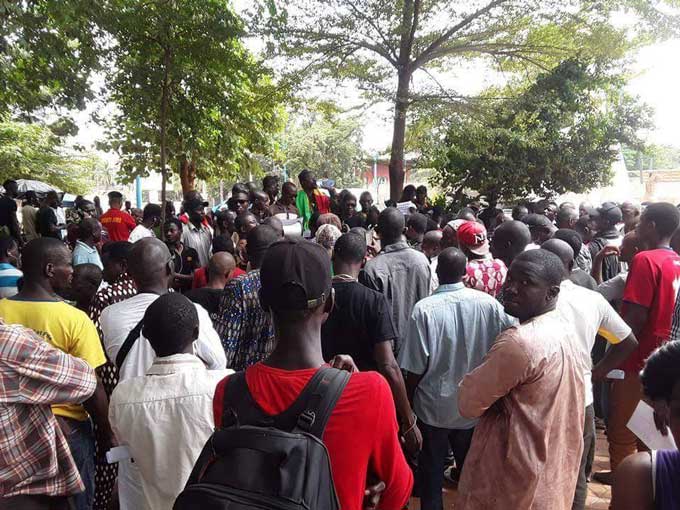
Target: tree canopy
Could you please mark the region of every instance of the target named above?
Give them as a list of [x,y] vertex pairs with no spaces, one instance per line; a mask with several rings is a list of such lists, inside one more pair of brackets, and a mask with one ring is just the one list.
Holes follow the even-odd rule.
[[54,185],[67,192],[78,194],[89,192],[93,180],[106,165],[96,156],[90,153],[82,153],[65,149],[62,145],[62,140],[47,126],[41,123],[25,123],[0,117],[0,181],[10,178],[19,178],[40,180]]
[[359,184],[364,167],[364,154],[362,149],[363,133],[362,126],[358,119],[340,115],[336,108],[331,105],[328,107],[315,107],[297,112],[290,117],[283,139],[282,150],[289,176],[295,176],[304,169],[312,169],[318,178],[330,178],[336,180],[336,185],[345,187]]
[[[422,106],[430,109],[434,103],[465,106],[471,98],[448,86],[445,71],[455,70],[464,62],[493,66],[504,71],[521,72],[532,76],[550,69],[562,60],[575,57],[613,60],[622,58],[631,47],[654,38],[679,32],[678,16],[660,8],[676,1],[609,0],[601,2],[570,0],[473,0],[465,2],[442,0],[260,0],[250,16],[254,28],[267,38],[270,55],[285,58],[284,69],[297,84],[310,74],[334,81],[348,82],[363,92],[368,100],[390,101],[394,106],[394,122],[390,164],[391,198],[397,199],[403,184],[403,152],[408,113]],[[628,27],[612,23],[612,16],[618,12],[627,12],[635,22]]]
[[605,66],[571,59],[560,64],[550,72],[542,74],[522,92],[512,99],[494,102],[482,115],[460,115],[452,119],[443,139],[439,144],[432,163],[436,169],[430,180],[453,198],[456,205],[484,195],[489,202],[508,201],[531,195],[546,196],[572,191],[579,193],[600,185],[607,185],[611,177],[611,165],[618,156],[621,143],[639,147],[638,130],[649,126],[649,110],[633,98],[622,93],[619,86],[620,78]]

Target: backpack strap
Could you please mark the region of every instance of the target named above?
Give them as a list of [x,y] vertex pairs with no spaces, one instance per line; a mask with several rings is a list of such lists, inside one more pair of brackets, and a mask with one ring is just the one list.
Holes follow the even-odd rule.
[[350,377],[350,373],[345,371],[325,366],[320,368],[306,386],[292,406],[278,417],[287,420],[295,419],[294,431],[301,431],[309,433],[321,440],[328,421]]
[[245,372],[240,372],[230,375],[223,402],[222,428],[237,425],[251,425],[276,428],[285,431],[307,432],[321,439],[329,418],[350,377],[349,372],[327,367],[321,367],[309,381],[298,397],[288,409],[279,415],[273,416],[268,415],[258,406],[248,389],[245,377]]
[[227,428],[233,426],[250,425],[266,427],[275,425],[275,417],[267,415],[257,404],[253,398],[249,390],[246,382],[245,371],[240,371],[229,376],[223,399],[223,407],[221,428]]
[[118,369],[121,369],[122,365],[124,362],[129,352],[135,343],[140,337],[143,326],[144,319],[142,318],[137,324],[130,332],[118,352],[116,356],[115,363]]

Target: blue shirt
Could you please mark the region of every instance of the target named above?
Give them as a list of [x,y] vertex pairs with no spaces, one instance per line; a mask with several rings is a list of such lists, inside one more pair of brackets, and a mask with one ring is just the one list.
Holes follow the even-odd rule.
[[431,426],[449,429],[468,429],[475,426],[476,421],[461,417],[458,410],[458,398],[459,384],[464,376],[479,365],[500,333],[515,324],[515,319],[506,314],[499,302],[484,292],[467,288],[461,283],[440,285],[433,295],[418,302],[415,306],[408,325],[408,330],[399,358],[401,368],[411,373],[423,376],[417,387],[414,398],[414,411],[420,420]]
[[101,269],[103,270],[103,265],[96,247],[91,247],[85,243],[79,240],[76,243],[73,253],[73,267],[88,263],[97,265]]
[[22,271],[8,263],[0,263],[0,298],[12,297],[18,293],[17,285],[18,281],[23,275]]

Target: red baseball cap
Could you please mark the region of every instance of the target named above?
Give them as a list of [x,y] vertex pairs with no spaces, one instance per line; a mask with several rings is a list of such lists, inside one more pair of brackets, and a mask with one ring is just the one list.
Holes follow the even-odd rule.
[[466,247],[471,252],[477,255],[486,255],[490,252],[486,228],[482,224],[472,221],[467,221],[458,228],[457,233],[459,244]]

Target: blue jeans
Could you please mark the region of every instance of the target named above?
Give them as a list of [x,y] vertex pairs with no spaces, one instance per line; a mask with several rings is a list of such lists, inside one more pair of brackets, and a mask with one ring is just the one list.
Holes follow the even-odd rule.
[[442,494],[444,470],[446,457],[450,445],[458,469],[462,470],[465,458],[468,452],[473,435],[474,429],[444,429],[428,425],[420,421],[419,427],[423,437],[423,444],[418,463],[418,476],[421,505],[421,510],[443,510]]
[[85,491],[75,495],[71,498],[76,510],[92,510],[95,488],[95,482],[94,478],[95,470],[95,439],[92,425],[89,419],[85,421],[81,421],[60,417],[58,418],[70,449],[73,458],[85,487]]

